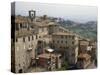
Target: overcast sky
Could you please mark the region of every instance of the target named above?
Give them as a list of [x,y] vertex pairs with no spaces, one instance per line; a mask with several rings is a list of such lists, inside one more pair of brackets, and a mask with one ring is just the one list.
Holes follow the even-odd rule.
[[28,11],[32,9],[36,11],[36,15],[39,16],[41,16],[45,14],[49,16],[57,17],[61,17],[65,19],[70,19],[75,21],[84,22],[93,20],[97,20],[97,7],[91,6],[83,6],[73,5],[59,4],[52,4],[40,3],[26,2],[16,2],[16,7],[15,5],[16,9],[15,11],[16,15],[21,15],[28,16]]

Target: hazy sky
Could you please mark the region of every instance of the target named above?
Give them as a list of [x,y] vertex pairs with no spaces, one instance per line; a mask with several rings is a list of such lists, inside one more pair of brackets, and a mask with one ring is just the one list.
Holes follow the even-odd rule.
[[49,16],[57,17],[61,17],[66,19],[70,19],[76,21],[83,22],[93,20],[97,20],[97,7],[91,6],[82,6],[74,5],[60,4],[52,4],[40,3],[26,2],[16,2],[16,7],[15,5],[16,9],[16,15],[21,15],[28,16],[28,11],[32,9],[35,10],[36,10],[36,14],[37,16],[41,16],[45,14]]

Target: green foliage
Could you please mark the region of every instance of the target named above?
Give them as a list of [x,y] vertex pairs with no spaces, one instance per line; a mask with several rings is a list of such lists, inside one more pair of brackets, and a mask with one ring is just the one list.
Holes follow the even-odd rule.
[[78,23],[68,20],[67,22],[66,20],[62,22],[59,22],[61,25],[74,32],[86,38],[92,39],[93,40],[97,40],[97,22],[95,21],[91,21],[84,23]]
[[60,69],[56,69],[59,70],[57,71],[64,70],[68,69],[69,66],[67,61],[65,61],[62,63],[62,67]]
[[85,30],[81,28],[77,28],[79,27],[75,28],[71,28],[69,29],[80,35],[87,38],[95,40],[97,39],[97,31],[95,31],[97,30],[93,31],[89,29]]

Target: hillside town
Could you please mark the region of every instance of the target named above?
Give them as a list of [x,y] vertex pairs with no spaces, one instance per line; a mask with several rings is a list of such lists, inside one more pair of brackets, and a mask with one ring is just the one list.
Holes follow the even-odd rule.
[[48,17],[48,15],[38,16],[36,14],[37,11],[33,10],[29,10],[29,16],[21,16],[19,15],[15,16],[11,16],[11,27],[12,25],[11,32],[11,71],[15,73],[19,73],[36,72],[55,71],[69,70],[84,69],[89,69],[96,68],[97,66],[97,41],[92,40],[88,38],[85,38],[64,27],[60,25],[57,19]]

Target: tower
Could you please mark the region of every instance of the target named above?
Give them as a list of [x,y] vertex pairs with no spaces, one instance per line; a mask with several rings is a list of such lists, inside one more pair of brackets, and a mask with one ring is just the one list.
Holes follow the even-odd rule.
[[35,19],[36,15],[36,11],[32,10],[30,10],[29,13],[29,17],[31,20],[32,21]]

